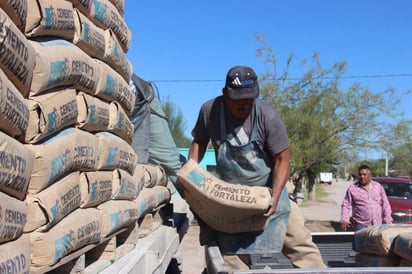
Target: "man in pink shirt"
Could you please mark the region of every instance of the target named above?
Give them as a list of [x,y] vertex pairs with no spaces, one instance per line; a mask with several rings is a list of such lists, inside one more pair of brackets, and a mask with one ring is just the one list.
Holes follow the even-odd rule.
[[[391,224],[393,220],[391,216],[392,211],[386,194],[382,186],[377,182],[371,180],[372,175],[369,166],[363,165],[358,168],[358,181],[349,187],[343,200],[341,210],[341,228],[346,231],[351,225],[355,231],[364,228],[375,225],[384,224]],[[352,217],[349,216],[352,211]]]

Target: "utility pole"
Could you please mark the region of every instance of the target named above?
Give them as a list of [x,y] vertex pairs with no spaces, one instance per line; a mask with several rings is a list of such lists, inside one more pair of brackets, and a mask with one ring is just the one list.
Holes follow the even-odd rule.
[[389,158],[387,150],[385,154],[386,155],[385,158],[385,176],[388,176],[388,168]]

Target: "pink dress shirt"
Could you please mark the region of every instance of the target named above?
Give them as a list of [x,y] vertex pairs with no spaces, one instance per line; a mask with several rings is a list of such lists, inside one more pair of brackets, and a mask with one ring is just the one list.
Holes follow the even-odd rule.
[[370,226],[382,224],[391,224],[393,220],[391,214],[392,213],[390,205],[384,189],[378,182],[372,181],[370,183],[369,190],[364,189],[359,182],[357,182],[347,188],[346,194],[343,200],[341,210],[341,221],[349,221],[351,211],[352,212],[352,216],[357,223],[367,226]]

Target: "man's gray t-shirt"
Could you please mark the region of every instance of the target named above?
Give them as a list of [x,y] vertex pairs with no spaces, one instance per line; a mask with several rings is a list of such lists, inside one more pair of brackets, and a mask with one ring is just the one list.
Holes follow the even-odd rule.
[[[237,118],[231,114],[225,105],[223,96],[219,96],[204,103],[200,109],[198,119],[192,133],[194,140],[198,142],[208,142],[211,140],[216,152],[222,141],[220,131],[220,121],[222,113],[222,103],[225,118],[226,134],[229,142],[233,145],[241,145],[245,144],[250,136],[252,129],[253,122],[255,118],[255,111],[253,110],[246,120]],[[258,127],[256,140],[261,149],[266,152],[271,160],[273,155],[279,153],[289,147],[289,142],[285,126],[277,110],[261,100],[258,117]]]

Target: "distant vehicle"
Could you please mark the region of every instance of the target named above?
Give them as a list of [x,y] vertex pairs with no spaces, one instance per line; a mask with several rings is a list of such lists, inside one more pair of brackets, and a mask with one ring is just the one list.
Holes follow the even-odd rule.
[[407,223],[412,224],[412,180],[408,178],[400,177],[373,177],[372,180],[379,182],[384,188],[390,204],[392,209],[392,216],[395,223]]
[[332,172],[321,172],[320,175],[320,182],[323,183],[332,184],[333,174]]

